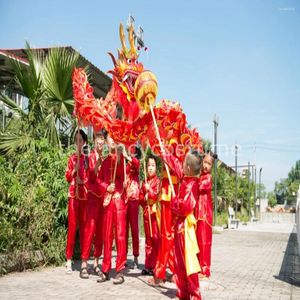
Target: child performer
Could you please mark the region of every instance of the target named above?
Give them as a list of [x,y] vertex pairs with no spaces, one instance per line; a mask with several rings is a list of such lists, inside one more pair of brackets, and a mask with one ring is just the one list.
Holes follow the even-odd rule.
[[177,292],[177,297],[180,299],[201,299],[199,287],[198,273],[200,270],[200,266],[197,257],[197,253],[199,252],[195,230],[196,220],[193,213],[198,197],[198,176],[201,166],[201,158],[196,150],[186,154],[186,155],[182,166],[177,158],[171,155],[164,156],[164,159],[180,180],[180,187],[178,196],[173,198],[171,202],[171,207],[176,219],[174,229],[175,273],[175,281],[178,289]]
[[79,225],[80,243],[82,249],[84,238],[84,224],[86,215],[87,191],[86,182],[87,184],[88,157],[83,154],[83,149],[86,144],[87,146],[87,136],[82,129],[76,131],[75,137],[76,153],[72,154],[69,158],[65,176],[67,180],[70,184],[68,196],[68,230],[66,250],[66,256],[67,260],[66,265],[66,274],[72,274],[72,264],[71,260],[72,258],[76,235],[76,226]]
[[104,206],[103,221],[103,229],[104,255],[102,265],[102,272],[100,272],[98,282],[104,282],[109,280],[109,272],[111,269],[111,262],[113,237],[115,237],[117,249],[116,268],[117,274],[113,282],[115,284],[120,284],[124,282],[123,268],[125,268],[126,258],[126,204],[123,196],[124,176],[124,156],[120,151],[116,149],[116,146],[112,138],[108,135],[107,142],[110,149],[110,153],[106,159],[102,163],[99,176],[100,180],[100,188],[104,195],[103,206]]
[[144,228],[145,234],[145,267],[142,271],[142,275],[153,275],[153,271],[155,266],[156,261],[158,252],[159,236],[158,226],[156,218],[156,204],[158,200],[158,196],[160,191],[160,179],[157,177],[156,172],[157,165],[156,164],[156,160],[154,156],[150,155],[147,160],[147,179],[142,185],[140,193],[140,198],[141,204],[143,208]]
[[[172,195],[171,188],[168,177],[166,171],[163,171],[162,176],[160,202],[160,233],[159,248],[158,252],[156,265],[154,271],[154,277],[148,280],[148,284],[153,286],[162,284],[166,279],[166,269],[168,264],[172,274],[174,274],[174,228],[173,215],[171,209],[171,201]],[[172,170],[170,170],[171,178],[176,195],[177,194],[178,188],[178,179]]]
[[84,242],[81,256],[82,260],[80,275],[81,278],[86,279],[89,277],[87,270],[87,261],[90,255],[91,246],[94,239],[94,271],[97,275],[100,271],[99,265],[99,258],[102,253],[103,240],[102,236],[103,206],[103,196],[100,192],[100,178],[99,180],[100,169],[103,159],[102,154],[102,150],[107,138],[107,133],[105,129],[102,129],[101,131],[94,133],[94,148],[89,157],[88,188],[88,192],[87,196],[88,200],[87,205],[87,213],[84,232]]
[[213,156],[208,152],[204,157],[203,161],[203,165],[200,176],[199,181],[199,199],[195,209],[195,216],[197,220],[197,236],[198,244],[200,251],[198,255],[199,262],[202,270],[198,277],[204,279],[210,277],[211,255],[212,233],[212,220],[213,216],[212,199],[211,191],[212,189],[212,181],[211,170],[214,160]]
[[128,248],[129,226],[131,227],[132,244],[134,260],[134,265],[138,266],[139,246],[139,226],[138,222],[139,216],[139,176],[140,164],[139,160],[141,155],[139,148],[133,145],[129,149],[129,155],[127,155],[125,148],[123,153],[128,163],[126,169],[127,178],[126,187],[127,216],[126,217],[126,253],[128,253]]

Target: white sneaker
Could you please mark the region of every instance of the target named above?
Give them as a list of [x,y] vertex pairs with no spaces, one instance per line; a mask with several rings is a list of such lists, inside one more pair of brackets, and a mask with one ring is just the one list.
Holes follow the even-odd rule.
[[69,275],[72,274],[72,262],[71,261],[67,261],[65,267],[65,273]]

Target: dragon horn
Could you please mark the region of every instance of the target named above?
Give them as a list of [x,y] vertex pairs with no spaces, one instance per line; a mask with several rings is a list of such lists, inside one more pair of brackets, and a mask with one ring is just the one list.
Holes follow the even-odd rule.
[[136,50],[135,45],[133,31],[133,26],[131,25],[129,29],[129,39],[130,47],[130,51],[132,54],[136,54]]
[[115,58],[113,54],[110,52],[108,52],[108,54],[111,58],[115,67],[116,67],[117,63]]
[[119,29],[120,39],[121,43],[124,54],[128,51],[127,50],[125,39],[125,36],[123,26],[121,23]]

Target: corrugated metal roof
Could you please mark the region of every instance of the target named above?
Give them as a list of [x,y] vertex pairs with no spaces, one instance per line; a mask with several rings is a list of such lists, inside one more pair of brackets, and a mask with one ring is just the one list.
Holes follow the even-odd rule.
[[[103,72],[71,46],[61,46],[63,47],[40,48],[30,48],[34,51],[38,51],[47,55],[51,48],[63,48],[71,52],[78,52],[79,54],[79,61],[78,66],[83,67],[88,67],[89,73],[89,79],[90,83],[94,89],[94,95],[96,98],[105,97],[110,89],[112,81],[110,77]],[[25,64],[28,64],[26,49],[20,48],[22,49],[0,49],[0,86],[7,85],[13,81],[13,71],[9,63],[10,58],[16,59]]]

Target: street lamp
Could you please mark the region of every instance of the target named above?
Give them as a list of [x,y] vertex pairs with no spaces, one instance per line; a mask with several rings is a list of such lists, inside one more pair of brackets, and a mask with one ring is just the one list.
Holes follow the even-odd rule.
[[237,168],[237,155],[238,147],[239,146],[235,145],[235,215],[237,215],[237,208],[238,192],[238,185]]
[[217,128],[219,124],[219,119],[217,115],[215,113],[213,121],[214,125],[214,225],[216,225],[217,207],[217,163],[218,159],[217,152]]

